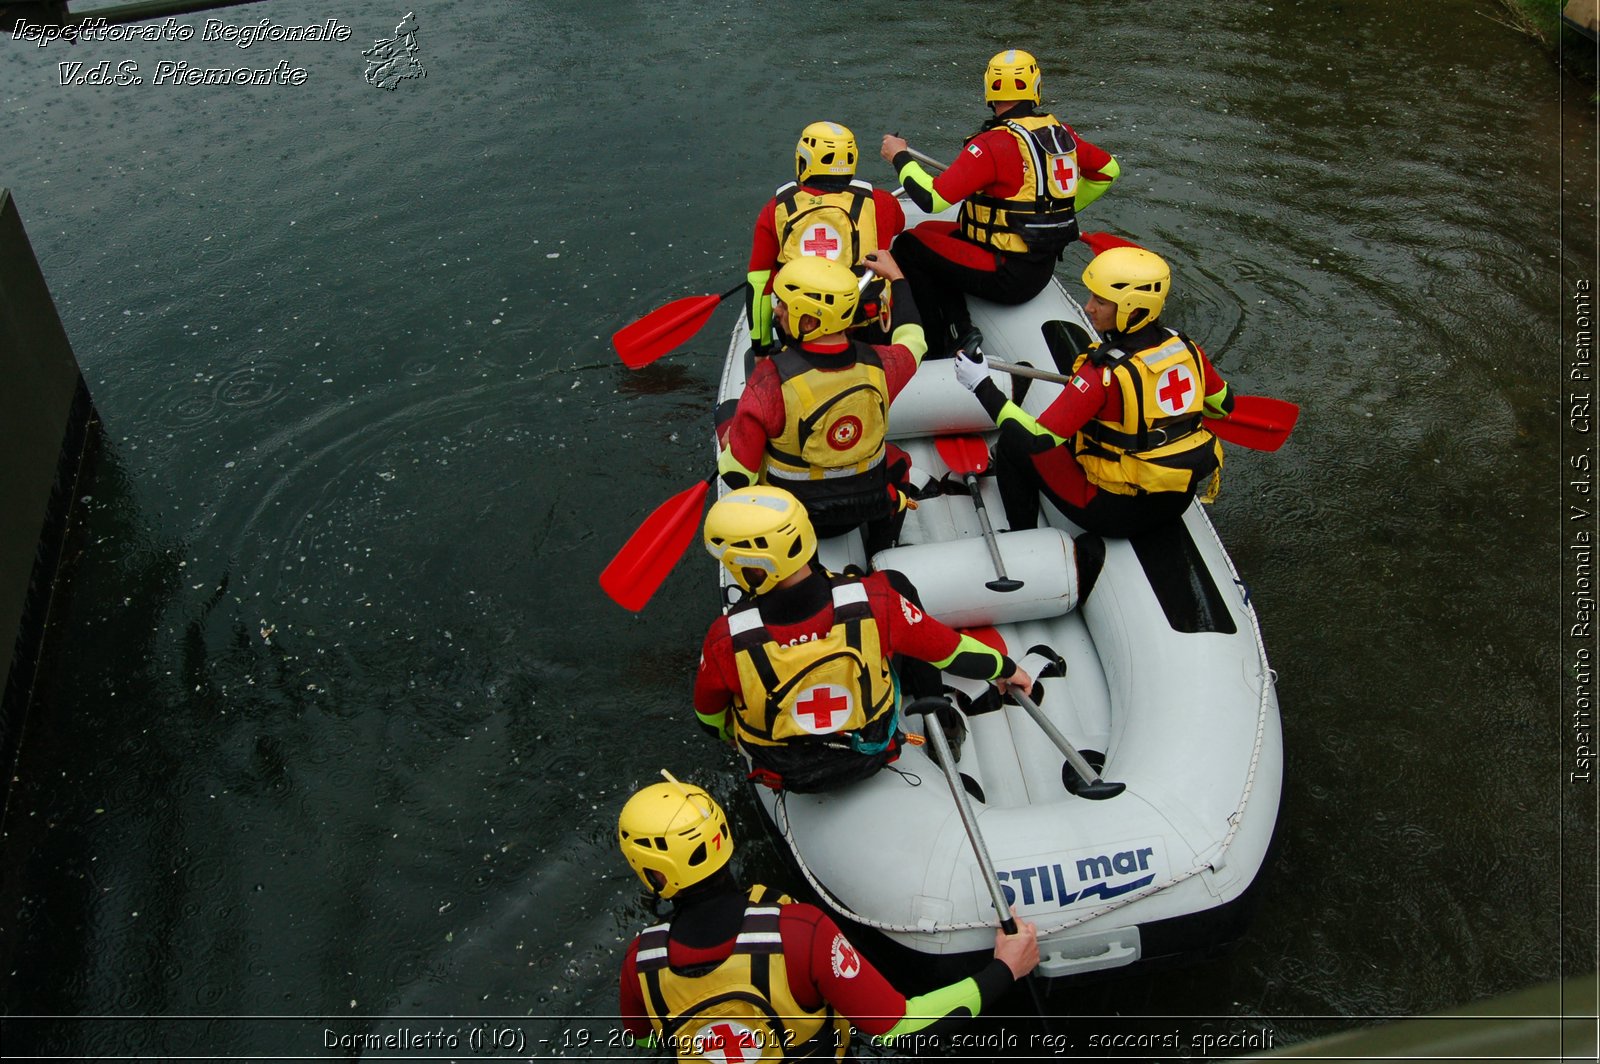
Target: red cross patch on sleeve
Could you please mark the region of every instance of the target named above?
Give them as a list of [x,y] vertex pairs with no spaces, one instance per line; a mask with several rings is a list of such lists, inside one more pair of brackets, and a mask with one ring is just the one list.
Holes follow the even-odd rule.
[[862,971],[862,965],[860,956],[842,934],[836,934],[830,949],[833,973],[838,977],[845,979],[853,979]]

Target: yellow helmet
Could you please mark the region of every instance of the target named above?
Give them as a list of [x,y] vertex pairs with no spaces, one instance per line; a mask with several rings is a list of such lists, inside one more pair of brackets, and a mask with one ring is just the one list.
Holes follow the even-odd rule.
[[1041,75],[1035,57],[1026,51],[1011,49],[996,54],[989,62],[985,75],[985,102],[1027,100],[1037,104],[1041,101]]
[[832,121],[819,121],[809,124],[802,132],[796,147],[796,178],[802,182],[814,175],[830,175],[853,176],[856,171],[858,152],[855,136],[850,129]]
[[1082,279],[1089,291],[1117,305],[1116,328],[1120,332],[1139,327],[1158,317],[1162,310],[1170,287],[1170,270],[1162,258],[1144,248],[1118,247],[1105,251],[1093,258],[1084,271]]
[[[797,340],[803,341],[844,331],[852,323],[859,300],[858,278],[849,267],[838,261],[818,256],[802,256],[785,263],[772,282],[774,294],[788,309],[790,315],[789,328]],[[814,316],[820,323],[814,328],[801,332],[800,319],[806,315]]]
[[635,793],[623,807],[618,820],[618,840],[625,859],[648,888],[662,898],[671,898],[686,888],[704,880],[726,865],[734,848],[725,812],[703,788],[679,782],[665,770],[661,773],[669,781],[648,786]]
[[817,537],[804,507],[789,491],[761,484],[731,491],[712,506],[705,519],[704,540],[710,554],[721,562],[740,586],[749,592],[762,593],[798,571],[816,553]]

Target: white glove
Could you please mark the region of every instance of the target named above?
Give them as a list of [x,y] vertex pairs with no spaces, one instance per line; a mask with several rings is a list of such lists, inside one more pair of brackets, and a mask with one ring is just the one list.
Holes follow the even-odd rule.
[[955,364],[955,374],[958,381],[968,392],[974,392],[981,382],[989,377],[990,370],[986,358],[980,349],[959,351],[953,360]]

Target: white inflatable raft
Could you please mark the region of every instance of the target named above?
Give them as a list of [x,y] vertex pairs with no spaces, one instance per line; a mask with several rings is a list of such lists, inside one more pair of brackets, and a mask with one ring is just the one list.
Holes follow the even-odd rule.
[[[1081,531],[1046,502],[1041,529],[996,534],[1006,573],[1024,586],[1005,595],[985,588],[996,574],[971,497],[947,495],[925,500],[908,517],[897,547],[868,560],[857,534],[822,542],[821,559],[834,572],[852,564],[900,569],[917,585],[928,613],[957,626],[994,627],[1009,653],[1037,678],[1058,655],[1066,675],[1044,678],[1039,705],[1061,733],[1125,791],[1104,801],[1078,797],[1065,786],[1064,756],[1022,708],[1010,704],[973,714],[956,762],[1004,895],[1041,931],[1042,976],[1076,976],[1206,950],[1238,937],[1248,916],[1246,898],[1265,861],[1277,818],[1283,763],[1278,703],[1255,611],[1203,507],[1197,502],[1170,531],[1106,542],[1105,565],[1086,600],[1078,605],[1071,538]],[[801,874],[879,963],[924,974],[929,984],[972,969],[972,955],[991,951],[997,922],[992,893],[930,745],[908,746],[897,761],[860,784],[822,795],[777,794],[755,786],[759,802]],[[956,383],[950,361],[927,361],[890,409],[890,437],[910,454],[918,478],[948,471],[933,442],[938,434],[995,434],[978,401]],[[1057,282],[1020,308],[970,301],[990,358],[1055,370],[1051,344],[1076,346],[1093,328]],[[741,318],[730,345],[718,402],[738,397],[743,388],[748,337]],[[1023,407],[1037,415],[1061,386],[1035,381],[1026,390]],[[997,530],[1007,524],[993,477],[980,478],[987,509]],[[965,699],[983,694],[985,685],[946,675],[945,682]],[[925,731],[921,717],[902,722],[906,731]],[[995,380],[1011,395],[1013,378],[995,372]]]

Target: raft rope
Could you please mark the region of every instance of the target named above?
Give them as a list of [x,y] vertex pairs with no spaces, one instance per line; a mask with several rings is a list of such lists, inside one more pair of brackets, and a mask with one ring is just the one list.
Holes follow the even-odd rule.
[[[1237,834],[1256,782],[1268,713],[1269,696],[1275,688],[1276,674],[1266,663],[1266,652],[1257,614],[1231,557],[1224,551],[1224,559],[1235,584],[1241,590],[1241,603],[1249,619],[1262,669],[1259,675],[1262,680],[1253,748],[1240,797],[1235,809],[1228,817],[1229,828],[1217,850],[1197,865],[1162,882],[1118,898],[1096,909],[1076,914],[1065,922],[1039,928],[1039,936],[1043,938],[1100,917],[1143,898],[1171,888],[1215,866],[1228,852]],[[928,934],[998,927],[998,921],[976,921],[942,924],[927,921],[916,924],[900,924],[879,920],[854,912],[823,886],[806,863],[791,832],[784,792],[779,792],[775,804],[775,819],[804,878],[823,900],[851,922],[882,931]],[[1220,545],[1220,540],[1203,507],[1198,513]]]

